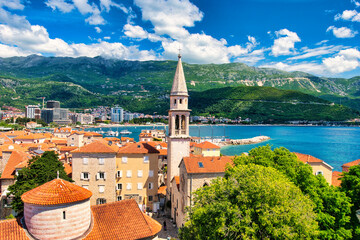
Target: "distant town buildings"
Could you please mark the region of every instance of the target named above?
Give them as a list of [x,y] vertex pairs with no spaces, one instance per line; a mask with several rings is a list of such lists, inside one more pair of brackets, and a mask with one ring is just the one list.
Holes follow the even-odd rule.
[[79,123],[82,124],[92,124],[94,123],[94,119],[93,115],[89,114],[77,113],[75,113],[70,115],[70,118],[73,124]]
[[58,101],[53,101],[51,100],[46,103],[47,108],[41,110],[41,119],[45,121],[47,123],[51,123],[53,122],[59,124],[69,124],[70,122],[69,115],[69,111],[68,109],[60,108],[60,102]]

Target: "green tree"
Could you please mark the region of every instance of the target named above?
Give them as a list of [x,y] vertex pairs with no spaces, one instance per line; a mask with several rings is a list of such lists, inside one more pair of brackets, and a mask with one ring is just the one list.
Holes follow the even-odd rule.
[[248,156],[244,155],[234,158],[234,165],[245,165],[251,163],[274,168],[286,175],[295,185],[299,187],[304,194],[309,196],[316,206],[314,210],[317,215],[317,219],[320,230],[319,239],[351,239],[352,235],[352,231],[349,225],[350,219],[351,203],[349,198],[337,188],[330,186],[322,175],[313,175],[311,166],[310,166],[299,161],[296,155],[285,148],[278,148],[272,151],[270,145],[251,149]]
[[316,221],[316,215],[313,211],[314,206],[311,200],[306,196],[302,194],[301,190],[288,180],[288,178],[274,168],[251,164],[249,165],[240,165],[233,168],[227,174],[225,178],[218,178],[212,182],[211,186],[200,188],[195,192],[194,205],[189,214],[190,219],[180,231],[180,239],[226,239],[230,240],[243,239],[313,239],[317,237],[318,233],[318,225]]
[[23,203],[21,199],[21,195],[26,192],[45,183],[54,179],[57,177],[57,171],[59,171],[59,177],[63,179],[69,181],[73,180],[67,176],[62,163],[58,159],[58,155],[53,151],[46,151],[42,156],[38,156],[34,157],[29,161],[29,165],[18,172],[18,174],[15,178],[16,182],[8,188],[9,192],[8,195],[14,196],[13,200],[11,204],[13,209],[19,214],[22,215],[23,209]]
[[346,193],[347,196],[350,197],[351,201],[353,205],[351,209],[351,224],[353,228],[353,239],[360,239],[360,225],[359,220],[356,216],[356,211],[360,209],[360,167],[358,164],[357,166],[350,167],[349,172],[345,172],[343,173],[343,177],[341,179],[341,190]]

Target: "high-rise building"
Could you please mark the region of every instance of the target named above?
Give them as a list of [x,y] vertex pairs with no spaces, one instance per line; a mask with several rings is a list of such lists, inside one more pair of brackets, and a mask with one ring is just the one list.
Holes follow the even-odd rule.
[[168,153],[167,188],[167,195],[169,199],[172,191],[171,186],[172,177],[179,176],[179,169],[178,167],[183,157],[188,157],[190,153],[189,119],[190,115],[190,111],[188,108],[188,93],[184,74],[181,59],[180,53],[178,57],[178,62],[170,95],[169,125],[168,146]]
[[46,107],[49,108],[60,108],[60,103],[59,101],[49,100],[48,102],[47,100]]
[[41,117],[41,108],[40,110],[39,106],[35,105],[29,105],[27,106],[26,107],[25,117],[27,118],[34,119],[40,119]]
[[128,122],[134,119],[134,114],[132,113],[125,113],[124,116],[124,121]]
[[111,109],[111,122],[119,123],[124,121],[124,112],[123,108],[119,107],[120,106],[116,106],[112,108]]

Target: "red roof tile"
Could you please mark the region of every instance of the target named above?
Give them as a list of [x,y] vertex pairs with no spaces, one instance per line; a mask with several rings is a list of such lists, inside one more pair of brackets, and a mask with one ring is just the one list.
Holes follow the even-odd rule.
[[162,187],[159,187],[158,192],[158,194],[166,195],[166,188],[168,187],[164,186],[160,186]]
[[324,161],[320,159],[319,159],[307,154],[297,153],[295,152],[296,155],[300,161],[304,163],[309,163],[307,162],[311,163],[316,162],[321,163]]
[[65,169],[64,169],[67,175],[67,176],[71,177],[72,173],[72,166],[67,163],[65,163],[63,164]]
[[352,166],[359,165],[360,165],[360,159],[347,163],[343,164],[342,167],[348,167],[348,168]]
[[30,159],[29,155],[24,152],[18,151],[16,151],[16,150],[12,152],[8,161],[1,176],[1,179],[14,179],[15,170],[17,165],[25,161],[27,161]]
[[86,189],[69,182],[62,179],[55,179],[46,183],[23,194],[21,198],[24,203],[28,203],[40,205],[53,205],[69,203],[77,202],[83,200],[88,199],[93,195],[90,191]]
[[342,174],[342,172],[337,171],[333,171],[332,174],[332,185],[334,186],[338,186],[338,188],[341,184],[341,178],[340,174]]
[[86,236],[85,240],[111,240],[115,239],[122,240],[128,240],[148,238],[156,235],[162,228],[161,224],[141,212],[140,208],[134,199],[129,199],[112,203],[99,205],[91,206],[92,214],[93,212],[94,225],[90,233]]
[[219,146],[207,141],[200,143],[195,145],[195,147],[201,148],[202,149],[220,149],[220,147]]
[[225,172],[225,169],[228,164],[232,165],[233,161],[232,162],[233,157],[232,156],[210,157],[204,157],[199,155],[195,155],[195,156],[188,157],[184,157],[182,161],[184,162],[186,169],[187,173],[218,173]]
[[79,147],[71,146],[63,146],[59,148],[59,151],[62,152],[69,152],[78,148]]
[[0,239],[13,240],[27,240],[29,239],[24,231],[19,219],[11,219],[9,220],[1,220],[0,223]]
[[45,139],[46,137],[44,135],[40,134],[35,134],[29,133],[27,134],[21,135],[14,138],[14,140],[23,140],[27,139],[31,140],[40,139]]
[[140,142],[138,143],[131,143],[119,149],[118,153],[137,154],[155,153],[159,153],[160,152],[149,144],[145,142]]
[[79,148],[79,149],[72,151],[72,153],[116,153],[116,152],[118,148],[116,145],[113,145],[109,146],[107,142],[103,140],[99,140],[94,142],[93,142],[84,146]]

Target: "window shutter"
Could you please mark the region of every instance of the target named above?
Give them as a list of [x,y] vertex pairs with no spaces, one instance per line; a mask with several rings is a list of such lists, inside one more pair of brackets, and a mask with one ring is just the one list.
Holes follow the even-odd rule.
[[99,173],[97,173],[96,177],[96,181],[97,180],[100,178]]
[[106,180],[106,173],[104,173],[104,180]]
[[120,170],[120,177],[122,177],[122,170]]

